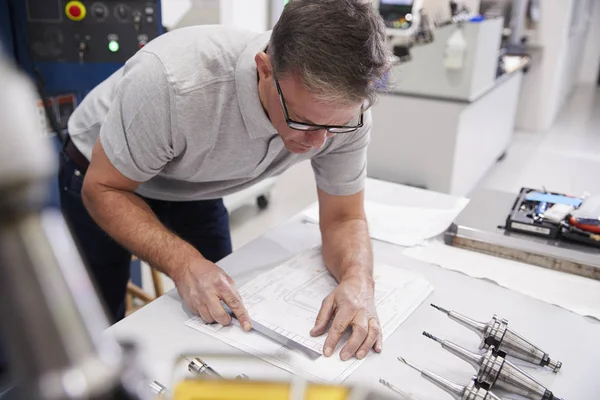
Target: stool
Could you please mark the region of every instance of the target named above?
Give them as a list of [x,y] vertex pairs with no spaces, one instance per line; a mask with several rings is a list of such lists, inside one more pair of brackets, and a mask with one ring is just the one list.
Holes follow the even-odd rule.
[[[127,316],[143,307],[164,294],[163,282],[160,272],[150,266],[151,275],[154,288],[154,296],[146,292],[139,286],[130,281],[128,283],[126,297],[126,316]],[[140,300],[143,304],[138,306],[134,305],[134,298]],[[134,255],[131,260],[135,260],[137,259]]]

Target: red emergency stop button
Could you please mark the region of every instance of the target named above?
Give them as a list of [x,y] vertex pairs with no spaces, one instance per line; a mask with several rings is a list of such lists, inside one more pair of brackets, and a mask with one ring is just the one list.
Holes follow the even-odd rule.
[[86,14],[86,7],[79,1],[69,1],[65,7],[65,12],[67,16],[70,20],[76,21],[80,21],[85,18]]
[[69,14],[73,17],[77,18],[81,16],[81,10],[79,7],[75,6],[71,6],[69,10]]

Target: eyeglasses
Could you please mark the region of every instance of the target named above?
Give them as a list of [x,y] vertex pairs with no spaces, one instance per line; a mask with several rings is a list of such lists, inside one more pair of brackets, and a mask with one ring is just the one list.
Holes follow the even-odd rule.
[[301,131],[308,131],[325,130],[328,132],[336,134],[353,132],[362,127],[363,125],[363,113],[361,110],[360,118],[358,124],[351,126],[329,125],[318,125],[295,121],[290,118],[288,112],[282,92],[277,77],[274,72],[274,79],[286,122],[289,128]]

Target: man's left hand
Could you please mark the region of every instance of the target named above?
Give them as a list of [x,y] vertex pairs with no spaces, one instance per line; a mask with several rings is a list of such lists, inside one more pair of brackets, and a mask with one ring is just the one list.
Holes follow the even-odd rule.
[[372,278],[350,277],[342,280],[329,296],[324,299],[314,327],[311,331],[311,336],[319,336],[325,332],[333,316],[333,320],[325,342],[324,351],[325,356],[330,357],[342,336],[349,326],[352,330],[351,336],[340,352],[340,358],[345,361],[356,355],[358,359],[364,358],[373,347],[376,352],[381,352],[382,338],[381,329],[374,302],[374,286]]

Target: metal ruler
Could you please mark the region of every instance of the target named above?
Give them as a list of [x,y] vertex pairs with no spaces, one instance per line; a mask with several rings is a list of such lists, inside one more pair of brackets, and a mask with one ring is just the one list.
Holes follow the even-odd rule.
[[[283,334],[277,332],[272,329],[253,320],[252,321],[252,329],[257,332],[263,335],[288,348],[293,349],[299,350],[308,356],[309,358],[314,360],[322,356],[322,354],[309,347],[306,346],[301,343],[297,342]],[[222,303],[226,311],[232,318],[236,318],[235,315],[228,306]]]

